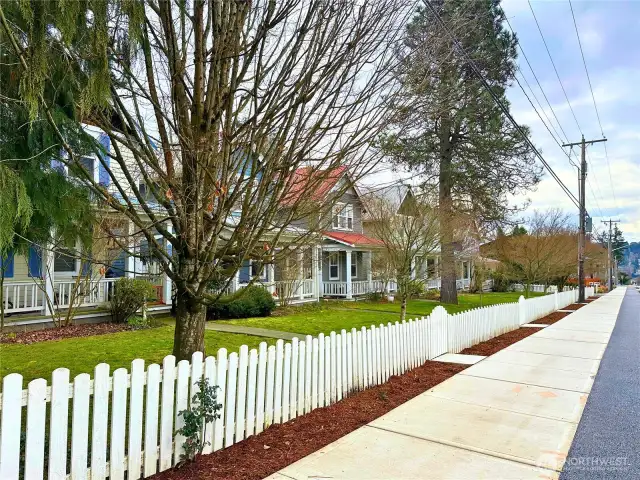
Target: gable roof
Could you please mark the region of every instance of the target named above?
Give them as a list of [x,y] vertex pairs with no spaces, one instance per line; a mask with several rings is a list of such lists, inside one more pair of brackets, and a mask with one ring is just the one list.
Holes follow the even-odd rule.
[[305,167],[299,168],[292,173],[287,191],[283,196],[281,202],[286,205],[292,205],[298,202],[303,196],[307,196],[313,200],[320,201],[324,200],[331,191],[347,173],[347,167],[341,166],[327,173],[327,170],[319,170],[312,167]]
[[333,240],[351,247],[361,246],[378,247],[384,246],[384,242],[378,239],[372,238],[359,233],[328,231],[323,233],[323,235],[326,239]]

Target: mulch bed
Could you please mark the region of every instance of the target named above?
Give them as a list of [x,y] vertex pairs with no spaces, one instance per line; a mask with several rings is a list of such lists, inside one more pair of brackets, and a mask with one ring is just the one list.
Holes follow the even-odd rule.
[[465,365],[428,361],[423,365],[399,376],[393,376],[384,384],[362,391],[328,407],[320,408],[286,423],[273,425],[259,435],[253,436],[228,448],[200,457],[196,463],[188,464],[179,469],[166,471],[151,477],[155,480],[210,479],[262,479],[350,433],[465,369]]
[[460,352],[461,354],[480,355],[486,356],[494,354],[506,347],[531,335],[539,331],[539,328],[524,327],[526,328],[520,328],[475,345],[471,347],[467,348]]
[[535,324],[545,324],[550,325],[560,320],[571,314],[567,312],[557,312],[557,311],[530,323]]
[[126,324],[104,323],[98,323],[96,324],[87,324],[73,325],[57,328],[50,328],[28,332],[8,333],[0,335],[0,343],[5,344],[31,344],[39,342],[65,339],[69,338],[93,336],[98,335],[114,333],[132,329]]
[[582,307],[586,305],[582,304],[579,304],[575,303],[562,308],[562,310],[577,310]]

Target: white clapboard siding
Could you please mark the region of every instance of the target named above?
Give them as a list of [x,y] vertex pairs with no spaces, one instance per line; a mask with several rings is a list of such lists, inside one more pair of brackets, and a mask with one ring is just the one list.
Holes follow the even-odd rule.
[[[572,289],[516,302],[479,308],[451,315],[438,305],[428,317],[335,332],[285,343],[282,339],[270,347],[263,341],[257,350],[244,346],[228,355],[224,347],[207,359],[199,352],[177,364],[174,356],[166,356],[161,364],[146,365],[142,359],[133,360],[129,371],[121,367],[112,373],[109,364],[96,365],[92,376],[80,373],[71,384],[68,369],[62,368],[53,371],[50,387],[44,379],[32,380],[23,391],[23,377],[17,373],[4,376],[0,398],[0,479],[48,479],[52,480],[145,478],[173,467],[182,458],[184,438],[175,432],[184,424],[180,412],[192,407],[201,377],[216,388],[216,397],[221,406],[217,417],[202,430],[205,442],[204,453],[211,453],[259,433],[274,423],[286,422],[317,408],[330,405],[359,390],[380,384],[447,352],[454,353],[509,331],[577,301],[578,291]],[[589,286],[585,291],[587,298],[595,293]],[[69,442],[71,450],[70,462],[66,454]]]

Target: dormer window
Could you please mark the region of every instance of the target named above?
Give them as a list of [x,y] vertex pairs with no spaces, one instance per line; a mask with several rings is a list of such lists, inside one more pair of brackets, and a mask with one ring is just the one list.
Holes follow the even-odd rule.
[[349,204],[337,203],[333,208],[333,228],[341,230],[353,230],[353,205]]

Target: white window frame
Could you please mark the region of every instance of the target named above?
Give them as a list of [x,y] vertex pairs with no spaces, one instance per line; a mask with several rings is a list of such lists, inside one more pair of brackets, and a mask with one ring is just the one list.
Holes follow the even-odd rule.
[[333,208],[333,212],[332,223],[333,229],[338,230],[353,231],[354,215],[354,211],[353,204],[337,203]]
[[[255,278],[261,281],[266,281],[267,279],[267,270],[266,265],[263,264],[261,273],[257,276],[255,276]],[[250,259],[249,269],[250,279],[254,278],[253,272],[254,264],[259,264],[259,262],[255,261],[252,259]]]
[[[329,268],[328,275],[329,273],[329,280],[339,280],[340,278],[340,257],[338,253],[331,253],[328,260]],[[336,268],[337,275],[332,277],[331,272],[332,266]],[[333,261],[335,258],[335,264]]]

